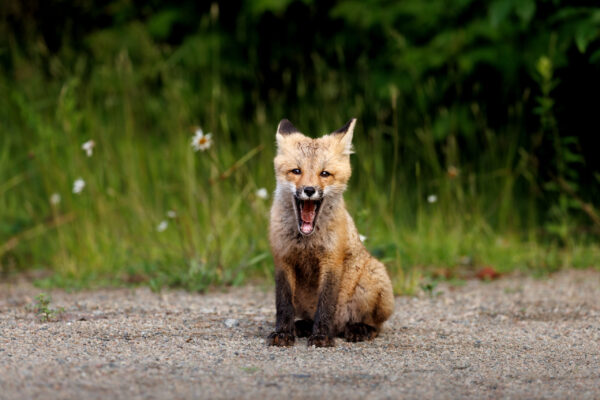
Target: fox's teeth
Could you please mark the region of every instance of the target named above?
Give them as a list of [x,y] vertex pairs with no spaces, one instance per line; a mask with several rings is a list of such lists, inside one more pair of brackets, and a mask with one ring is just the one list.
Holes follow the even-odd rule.
[[298,228],[301,233],[305,235],[311,235],[316,228],[316,221],[317,215],[321,206],[322,202],[321,200],[303,200],[297,197],[296,196],[295,201],[297,215],[296,215],[298,222]]
[[311,232],[312,230],[313,229],[311,224],[307,222],[303,222],[301,228],[302,232],[307,234]]

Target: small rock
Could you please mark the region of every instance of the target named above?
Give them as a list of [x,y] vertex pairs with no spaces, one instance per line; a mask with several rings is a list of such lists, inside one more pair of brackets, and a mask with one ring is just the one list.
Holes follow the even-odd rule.
[[295,378],[302,379],[310,378],[312,376],[309,374],[291,374],[291,376]]
[[237,326],[239,325],[239,321],[236,319],[229,318],[224,321],[225,326],[229,327],[227,328],[232,328]]
[[466,362],[459,362],[453,366],[452,369],[455,370],[461,370],[468,369],[471,365],[470,363]]

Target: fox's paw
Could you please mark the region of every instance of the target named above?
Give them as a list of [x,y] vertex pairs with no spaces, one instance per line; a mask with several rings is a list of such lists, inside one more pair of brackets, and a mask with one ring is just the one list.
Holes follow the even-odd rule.
[[309,336],[307,344],[309,345],[307,346],[324,347],[333,347],[335,346],[335,342],[334,338],[327,335],[318,334],[314,334],[310,336]]
[[267,345],[272,346],[293,346],[295,341],[295,337],[292,333],[282,332],[273,332],[267,337],[266,341]]
[[346,341],[351,342],[359,342],[374,339],[377,335],[377,329],[369,325],[362,323],[352,323],[346,325],[345,329],[344,334]]
[[309,319],[305,319],[303,320],[299,320],[295,321],[295,332],[297,337],[308,337],[312,334],[313,326],[313,321]]

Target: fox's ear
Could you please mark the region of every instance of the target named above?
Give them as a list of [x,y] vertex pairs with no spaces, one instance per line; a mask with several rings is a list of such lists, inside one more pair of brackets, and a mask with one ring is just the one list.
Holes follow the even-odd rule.
[[296,127],[287,119],[282,119],[279,124],[277,129],[276,136],[278,151],[281,151],[283,145],[283,141],[286,136],[295,133],[300,133]]
[[349,155],[353,153],[352,142],[353,133],[355,126],[356,122],[356,118],[353,118],[347,122],[344,126],[337,130],[331,134],[335,137],[339,137],[340,139],[341,152],[346,155]]
[[283,135],[283,136],[294,133],[299,133],[298,129],[287,119],[282,119],[279,124],[277,130],[277,134]]

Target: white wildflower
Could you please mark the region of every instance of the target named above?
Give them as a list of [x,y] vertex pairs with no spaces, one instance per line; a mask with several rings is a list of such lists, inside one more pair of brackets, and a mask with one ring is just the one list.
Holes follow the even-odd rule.
[[256,196],[261,199],[268,199],[269,195],[267,189],[265,188],[261,188],[256,191]]
[[156,229],[158,232],[162,232],[166,230],[168,226],[168,222],[166,220],[162,220],[158,225]]
[[58,193],[53,193],[50,197],[50,203],[53,205],[58,205],[61,201],[61,195]]
[[168,210],[166,214],[168,218],[169,218],[173,219],[177,217],[177,215],[175,211],[173,210]]
[[204,151],[211,147],[212,142],[212,138],[211,132],[205,135],[201,129],[197,129],[191,141],[191,145],[195,152],[199,150]]
[[81,178],[79,178],[75,180],[73,186],[73,192],[74,194],[78,194],[82,192],[86,184],[84,180]]
[[361,234],[359,234],[359,238],[361,242],[365,242],[366,239],[367,241],[367,237]]
[[81,147],[86,153],[88,157],[91,157],[93,153],[93,149],[95,146],[95,142],[92,140],[88,140],[87,142],[83,143]]
[[437,201],[438,200],[436,195],[432,194],[427,197],[428,204],[429,203],[436,203]]

